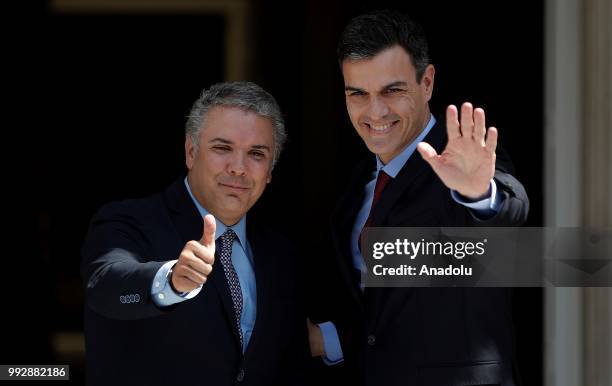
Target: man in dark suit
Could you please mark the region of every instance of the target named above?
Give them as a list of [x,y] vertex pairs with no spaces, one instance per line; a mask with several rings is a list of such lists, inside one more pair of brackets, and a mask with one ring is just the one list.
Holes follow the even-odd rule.
[[188,172],[162,192],[146,198],[112,203],[103,207],[93,218],[83,249],[82,273],[86,286],[85,329],[87,356],[87,383],[91,385],[285,385],[302,384],[303,364],[308,357],[308,345],[295,268],[296,251],[286,240],[247,217],[247,213],[264,191],[285,139],[284,124],[278,105],[271,95],[252,82],[220,83],[203,92],[192,108],[186,127],[185,155]]
[[363,288],[359,273],[365,270],[360,248],[360,240],[364,227],[519,226],[525,221],[528,211],[528,199],[522,186],[512,175],[511,161],[501,149],[497,149],[497,129],[486,129],[484,111],[465,102],[460,114],[455,106],[448,106],[445,124],[432,116],[428,104],[433,92],[435,70],[428,60],[427,43],[420,26],[406,16],[392,11],[382,11],[360,16],[352,20],[342,34],[338,49],[338,55],[344,79],[347,109],[353,126],[373,155],[359,165],[346,194],[331,219],[338,278],[325,293],[332,305],[308,323],[312,354],[332,365],[341,362],[353,384],[378,385],[514,385],[513,366],[513,341],[510,292],[505,289],[481,288]]

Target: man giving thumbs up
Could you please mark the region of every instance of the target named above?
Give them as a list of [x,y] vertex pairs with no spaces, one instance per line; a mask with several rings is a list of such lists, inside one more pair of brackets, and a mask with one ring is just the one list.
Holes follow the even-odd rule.
[[294,271],[296,250],[284,239],[246,215],[265,190],[285,139],[284,124],[278,105],[272,96],[252,82],[213,84],[195,103],[187,120],[185,146],[187,173],[162,192],[147,198],[113,203],[104,206],[93,219],[83,248],[82,275],[86,284],[85,329],[87,357],[87,384],[92,385],[292,385],[303,384],[303,365],[308,359],[308,342],[303,312],[297,294],[297,280]]

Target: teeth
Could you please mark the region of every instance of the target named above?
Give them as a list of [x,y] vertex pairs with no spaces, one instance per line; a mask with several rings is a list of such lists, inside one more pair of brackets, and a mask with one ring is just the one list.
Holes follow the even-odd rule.
[[383,131],[391,127],[393,123],[389,123],[387,124],[378,126],[376,125],[370,125],[371,128],[376,131]]

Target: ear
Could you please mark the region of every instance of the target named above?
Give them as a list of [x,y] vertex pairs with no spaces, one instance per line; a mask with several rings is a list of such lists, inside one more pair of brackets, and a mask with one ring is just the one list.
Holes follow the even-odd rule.
[[268,173],[267,180],[266,178],[266,183],[270,183],[272,179],[272,173],[271,169]]
[[430,63],[426,68],[422,78],[421,82],[424,88],[426,100],[428,103],[432,96],[433,92],[435,72],[435,67]]
[[196,154],[196,150],[195,145],[192,140],[191,136],[187,135],[185,141],[185,160],[188,170],[191,170],[195,161]]

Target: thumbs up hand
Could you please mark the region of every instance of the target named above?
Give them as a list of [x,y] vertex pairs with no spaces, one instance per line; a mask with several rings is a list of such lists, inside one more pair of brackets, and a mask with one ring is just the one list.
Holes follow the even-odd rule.
[[215,240],[216,222],[213,215],[209,214],[203,218],[204,224],[203,235],[199,241],[193,240],[187,242],[180,254],[177,262],[173,268],[172,274],[170,278],[170,282],[173,289],[178,292],[190,292],[206,282],[208,276],[212,270],[214,261],[215,249]]

